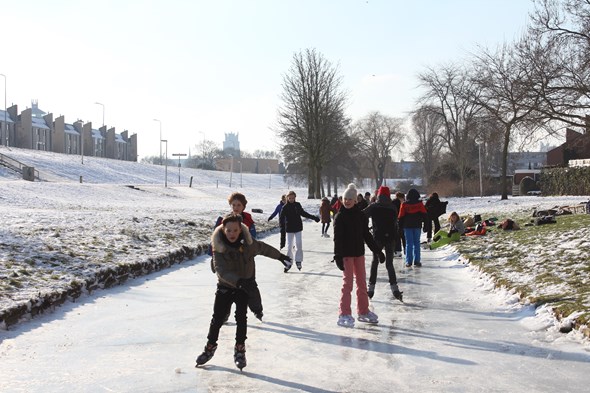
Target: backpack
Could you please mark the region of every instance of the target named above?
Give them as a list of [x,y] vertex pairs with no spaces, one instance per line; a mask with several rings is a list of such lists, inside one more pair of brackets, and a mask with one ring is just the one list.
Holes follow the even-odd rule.
[[540,225],[556,223],[555,217],[551,215],[547,215],[547,216],[538,217],[534,220],[534,224],[536,225]]

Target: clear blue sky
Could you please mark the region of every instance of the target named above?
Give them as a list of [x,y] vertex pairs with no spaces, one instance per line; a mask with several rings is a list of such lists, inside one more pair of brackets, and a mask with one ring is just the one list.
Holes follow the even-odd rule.
[[282,77],[289,69],[294,53],[312,47],[340,69],[344,88],[349,95],[348,115],[355,120],[374,110],[400,118],[413,108],[417,93],[416,75],[426,67],[463,59],[477,44],[493,46],[512,39],[524,29],[533,6],[530,0],[338,0],[256,0],[244,1],[210,0],[126,1],[0,0],[0,24],[3,44],[0,59],[0,73],[7,75],[8,105],[17,104],[21,110],[31,106],[31,99],[38,99],[40,108],[57,116],[64,115],[68,124],[80,119],[92,122],[95,129],[102,125],[102,102],[105,109],[105,123],[119,132],[126,130],[139,135],[139,156],[159,155],[159,124],[154,118],[161,119],[163,138],[169,140],[168,153],[185,153],[203,138],[222,144],[226,132],[239,133],[242,150],[276,150],[279,142],[272,131],[280,101]]

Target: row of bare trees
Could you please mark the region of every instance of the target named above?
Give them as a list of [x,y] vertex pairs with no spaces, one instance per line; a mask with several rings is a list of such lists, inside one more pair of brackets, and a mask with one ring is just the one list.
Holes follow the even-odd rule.
[[[444,165],[451,169],[459,181],[461,194],[466,195],[465,181],[474,176],[474,167],[484,162],[487,171],[498,173],[502,198],[507,199],[507,181],[508,151],[518,143],[528,144],[542,132],[556,132],[565,126],[584,127],[590,103],[590,0],[536,0],[528,29],[514,42],[502,44],[495,48],[478,47],[467,60],[429,67],[417,76],[423,91],[411,116],[414,157],[424,165],[425,178],[431,180],[445,176]],[[277,133],[283,142],[281,153],[291,172],[301,174],[308,182],[308,198],[319,198],[336,185],[336,178],[345,181],[359,176],[363,169],[371,172],[377,185],[382,185],[385,170],[394,152],[399,151],[407,144],[402,120],[376,112],[354,122],[346,116],[347,93],[343,91],[338,69],[313,48],[294,54],[290,70],[284,75],[282,105],[279,111]]]
[[362,169],[370,170],[379,186],[384,180],[384,169],[391,160],[392,152],[403,144],[402,120],[386,116],[378,112],[374,112],[353,123],[345,114],[347,94],[341,87],[341,79],[338,69],[314,49],[308,49],[293,55],[291,68],[283,77],[282,105],[279,110],[277,134],[284,141],[280,152],[288,166],[288,171],[293,174],[303,173],[308,185],[308,198],[319,198],[325,195],[330,195],[332,189],[337,193],[337,179],[346,181],[353,179],[359,175]]
[[587,115],[590,104],[590,0],[535,0],[535,8],[527,31],[512,43],[505,43],[494,49],[479,47],[467,61],[428,68],[417,76],[424,92],[417,103],[418,108],[411,118],[416,141],[414,157],[423,163],[426,176],[435,173],[435,167],[446,157],[452,164],[461,182],[461,193],[465,195],[465,180],[473,170],[473,154],[479,145],[484,147],[484,155],[490,156],[497,152],[500,157],[500,173],[502,200],[507,198],[507,170],[509,149],[519,141],[525,144],[540,135],[540,131],[554,133],[564,126],[587,127]]

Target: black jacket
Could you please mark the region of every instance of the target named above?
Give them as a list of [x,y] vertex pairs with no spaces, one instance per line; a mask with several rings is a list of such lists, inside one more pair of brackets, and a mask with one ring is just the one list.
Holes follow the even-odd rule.
[[391,200],[387,197],[388,201],[384,202],[379,201],[371,204],[365,209],[363,211],[372,221],[373,238],[381,243],[394,242],[394,235],[397,231],[397,218],[398,212],[395,206]]
[[299,202],[292,202],[294,203],[286,202],[281,211],[279,216],[281,231],[290,233],[299,232],[303,231],[303,226],[301,217],[305,217],[316,221],[320,221],[318,217],[310,214],[305,211],[304,210]]
[[446,206],[448,202],[441,202],[439,198],[434,196],[432,196],[425,202],[425,206],[428,213],[428,219],[432,220],[437,218],[446,212]]
[[364,244],[366,243],[370,250],[374,252],[380,252],[374,240],[369,231],[368,222],[368,218],[355,204],[352,208],[348,209],[344,207],[334,216],[334,254],[343,257],[356,257],[365,255],[365,251]]

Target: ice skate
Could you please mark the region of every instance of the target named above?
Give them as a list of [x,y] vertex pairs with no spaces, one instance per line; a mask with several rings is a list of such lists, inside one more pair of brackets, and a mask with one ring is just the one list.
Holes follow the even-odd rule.
[[196,362],[196,366],[202,365],[206,363],[213,357],[215,352],[217,348],[217,344],[212,344],[208,343],[205,347],[203,352],[197,357]]
[[358,315],[358,320],[362,322],[376,324],[378,323],[378,316],[374,313],[372,311],[368,311],[366,314]]
[[300,272],[302,268],[302,262],[296,262],[296,263],[297,268]]
[[417,261],[419,262],[414,262],[414,266],[417,267],[422,267],[422,266],[421,262]]
[[370,298],[371,300],[374,295],[375,288],[375,284],[369,284],[367,292],[369,298]]
[[245,354],[246,350],[245,349],[245,344],[237,344],[235,345],[234,354],[234,361],[236,366],[242,371],[242,370],[247,364]]
[[284,269],[284,273],[286,273],[291,269],[292,265],[293,265],[291,261],[285,261],[284,263],[283,261]]
[[392,284],[390,285],[394,298],[396,299],[403,303],[403,292],[401,292],[396,284]]
[[355,319],[350,315],[340,315],[338,320],[337,323],[339,326],[348,327],[354,327],[355,321]]

